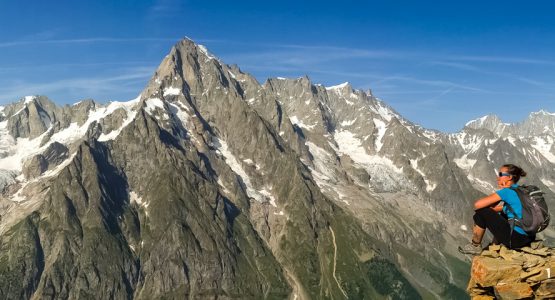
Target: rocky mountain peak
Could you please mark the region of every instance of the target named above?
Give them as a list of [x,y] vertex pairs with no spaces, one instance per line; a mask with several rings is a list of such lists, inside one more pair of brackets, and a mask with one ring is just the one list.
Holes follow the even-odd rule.
[[503,123],[499,117],[495,115],[491,114],[471,121],[466,124],[465,127],[476,129],[486,129],[490,131],[495,133],[499,133],[503,132],[508,124]]
[[56,111],[59,110],[54,102],[43,96],[26,96],[19,101],[6,107],[3,112],[6,119],[8,119],[8,127],[12,136],[15,138],[34,138],[39,136],[47,130],[56,120]]
[[354,90],[353,89],[352,85],[348,82],[344,82],[344,83],[338,85],[327,87],[326,86],[326,90],[334,92],[339,94],[350,93]]
[[537,112],[532,112],[527,119],[520,123],[503,123],[499,117],[495,115],[487,115],[478,119],[470,121],[466,124],[465,128],[487,130],[499,136],[505,137],[512,136],[518,136],[522,137],[538,135],[544,135],[547,133],[552,133],[555,129],[555,114],[545,110],[541,110]]
[[539,110],[541,111],[536,112],[532,112],[530,115],[530,117],[545,116],[555,117],[555,113],[552,113],[547,111],[543,109]]
[[555,114],[549,112],[545,110],[539,110],[541,111],[531,113],[527,119],[522,123],[518,125],[519,129],[519,133],[522,135],[544,135],[547,133],[553,133],[555,130]]

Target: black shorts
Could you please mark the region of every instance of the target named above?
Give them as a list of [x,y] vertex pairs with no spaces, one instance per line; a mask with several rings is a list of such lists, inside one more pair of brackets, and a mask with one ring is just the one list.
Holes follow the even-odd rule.
[[489,207],[476,210],[473,218],[476,225],[482,228],[487,229],[493,234],[497,242],[501,243],[507,247],[512,248],[520,248],[528,245],[535,240],[535,236],[524,235],[512,230],[508,220],[503,216]]

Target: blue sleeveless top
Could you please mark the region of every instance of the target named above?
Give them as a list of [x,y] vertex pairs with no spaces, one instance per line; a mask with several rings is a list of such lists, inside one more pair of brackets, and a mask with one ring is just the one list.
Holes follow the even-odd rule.
[[[511,206],[517,216],[514,216],[512,212],[508,209],[507,205],[504,205],[503,212],[507,215],[509,219],[512,218],[522,218],[522,205],[518,196],[516,192],[510,188],[503,188],[503,189],[496,191],[497,195],[507,204]],[[525,231],[519,226],[515,226],[513,230],[523,235],[527,235]],[[514,184],[510,187],[514,188],[518,187],[518,184]]]

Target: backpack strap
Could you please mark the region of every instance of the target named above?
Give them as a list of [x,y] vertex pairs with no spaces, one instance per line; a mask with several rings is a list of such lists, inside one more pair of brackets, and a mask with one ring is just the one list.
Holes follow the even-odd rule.
[[[512,213],[513,217],[508,220],[511,228],[510,233],[509,248],[512,248],[512,236],[514,231],[514,227],[519,225],[520,224],[520,220],[511,205],[505,202],[505,205],[507,205],[508,210]],[[520,202],[522,203],[522,198],[521,200],[520,194],[522,191],[520,190],[520,186],[514,187],[508,187],[515,192]]]
[[504,205],[506,205],[508,210],[512,213],[513,217],[508,219],[508,222],[510,226],[509,246],[509,249],[512,249],[512,238],[514,230],[515,224],[516,223],[518,222],[517,216],[512,207],[512,206],[505,202]]

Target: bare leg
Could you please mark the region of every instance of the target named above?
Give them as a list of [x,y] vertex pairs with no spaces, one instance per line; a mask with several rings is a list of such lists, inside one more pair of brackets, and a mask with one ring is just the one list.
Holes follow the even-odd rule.
[[472,242],[474,245],[478,245],[481,244],[482,240],[486,230],[485,228],[482,228],[476,225],[473,226],[473,231]]

